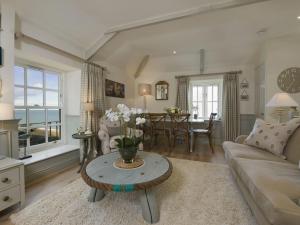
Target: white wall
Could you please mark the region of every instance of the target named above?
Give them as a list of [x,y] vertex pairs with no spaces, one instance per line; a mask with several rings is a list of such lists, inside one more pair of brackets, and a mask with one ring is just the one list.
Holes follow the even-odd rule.
[[125,84],[125,98],[107,97],[106,98],[108,107],[112,107],[112,108],[116,107],[116,105],[121,103],[126,104],[131,107],[133,107],[135,102],[134,97],[134,80],[132,76],[126,74],[125,69],[115,66],[106,62],[95,62],[102,66],[106,67],[108,71],[106,74],[106,78],[117,82]]
[[[193,64],[191,64],[187,67],[182,67],[181,69],[178,67],[174,67],[176,71],[167,71],[171,69],[170,65],[170,60],[174,57],[170,56],[171,57],[163,57],[151,58],[148,64],[142,74],[136,79],[135,84],[135,102],[138,107],[143,107],[143,97],[138,95],[138,83],[148,83],[152,85],[152,96],[147,96],[147,107],[148,111],[153,112],[163,112],[165,107],[175,106],[176,101],[176,97],[177,81],[174,77],[178,75],[199,74],[199,69],[197,66],[197,60],[195,60]],[[247,91],[249,95],[249,101],[241,101],[241,114],[255,114],[254,102],[255,104],[255,96],[254,92],[255,88],[254,75],[254,66],[250,65],[232,66],[217,65],[213,66],[209,66],[205,73],[216,72],[222,72],[234,70],[242,70],[243,72],[240,76],[240,82],[245,78],[249,81],[249,87]],[[169,84],[169,99],[164,101],[156,100],[154,95],[155,91],[155,83],[161,80],[167,81]]]
[[81,70],[78,70],[66,73],[65,72],[64,79],[64,104],[65,114],[73,116],[80,116],[80,94],[81,74]]
[[[14,37],[15,19],[14,0],[1,0],[1,24],[3,29],[0,33],[0,42],[3,49],[3,66],[0,67],[0,77],[3,83],[2,86],[2,92],[3,96],[1,97],[0,101],[6,103],[13,105],[14,103],[14,91],[13,93],[14,78],[13,73],[14,75]],[[13,112],[10,112],[10,117],[13,118]]]
[[[294,36],[288,36],[271,40],[266,43],[265,64],[265,86],[266,90],[265,97],[266,104],[270,100],[275,93],[282,92],[279,88],[277,84],[277,78],[280,73],[285,69],[292,67],[300,67],[300,38],[299,34]],[[277,119],[271,114],[272,110],[266,107],[266,120],[270,121],[274,121]],[[300,93],[295,94],[290,94],[292,98],[296,100],[300,105]]]

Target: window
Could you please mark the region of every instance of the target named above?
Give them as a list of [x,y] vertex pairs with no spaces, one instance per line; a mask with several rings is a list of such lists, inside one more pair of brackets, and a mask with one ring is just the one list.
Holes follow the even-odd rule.
[[221,109],[222,105],[221,101],[222,97],[221,95],[222,91],[221,92],[222,86],[222,80],[220,79],[218,80],[195,80],[191,81],[190,96],[190,110],[192,113],[192,117],[196,119],[208,119],[211,113],[217,113],[217,117],[221,117]]
[[[22,66],[16,65],[14,68],[14,91],[15,95],[14,99],[15,109],[15,118],[20,119],[19,128],[19,144],[20,148],[25,147],[36,146],[42,144],[52,143],[61,140],[62,120],[61,121],[62,116],[61,89],[61,76],[59,73],[29,66]],[[30,138],[26,139],[21,137],[25,134],[30,134]]]

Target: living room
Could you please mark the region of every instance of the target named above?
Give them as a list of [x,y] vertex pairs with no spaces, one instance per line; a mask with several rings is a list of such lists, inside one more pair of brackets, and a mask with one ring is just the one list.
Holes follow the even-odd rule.
[[150,1],[71,1],[1,0],[0,65],[0,224],[12,225],[39,224],[165,224],[207,224],[292,225],[300,224],[300,155],[299,146],[300,62],[300,2],[296,0],[220,0],[182,1],[178,0]]

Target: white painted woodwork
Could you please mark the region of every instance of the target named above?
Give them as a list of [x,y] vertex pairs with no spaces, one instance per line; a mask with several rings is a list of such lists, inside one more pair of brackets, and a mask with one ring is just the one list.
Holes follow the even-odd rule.
[[9,158],[5,158],[5,159],[0,160],[0,211],[18,203],[20,203],[21,207],[24,205],[25,201],[25,190],[24,169],[24,165],[21,161]]
[[145,55],[142,59],[139,65],[138,66],[136,71],[134,75],[135,78],[139,77],[140,75],[143,71],[149,60],[150,56],[151,55]]

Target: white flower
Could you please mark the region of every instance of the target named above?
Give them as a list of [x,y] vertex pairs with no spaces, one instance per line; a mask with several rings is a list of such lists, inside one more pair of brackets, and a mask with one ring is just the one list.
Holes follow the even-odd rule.
[[129,112],[130,112],[129,108],[124,104],[118,104],[117,107],[120,112],[124,114],[128,113]]
[[146,122],[145,118],[137,117],[136,120],[136,125],[144,124]]
[[142,114],[143,113],[143,109],[139,108],[131,108],[130,110],[132,114]]

